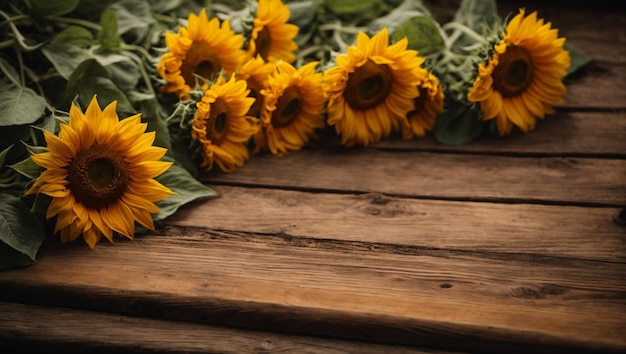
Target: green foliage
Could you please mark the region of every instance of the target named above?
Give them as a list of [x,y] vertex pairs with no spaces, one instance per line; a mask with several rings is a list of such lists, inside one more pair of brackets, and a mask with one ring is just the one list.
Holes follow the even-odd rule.
[[76,69],[69,78],[66,90],[66,100],[71,102],[71,98],[78,96],[78,101],[82,107],[87,107],[93,96],[97,95],[101,108],[117,100],[117,112],[124,112],[129,115],[133,113],[134,109],[122,91],[113,83],[107,70],[95,59],[86,59]]
[[563,47],[569,52],[571,61],[570,65],[567,70],[567,76],[571,75],[575,73],[582,68],[588,65],[592,62],[592,58],[584,54],[572,46],[567,43]]
[[58,16],[67,14],[76,8],[80,0],[29,0],[31,7],[30,12],[29,10],[30,15],[37,17],[42,16],[47,16],[54,15]]
[[101,27],[100,31],[98,35],[98,40],[102,51],[110,51],[114,52],[120,50],[122,41],[118,33],[118,28],[117,17],[115,13],[109,10],[107,10],[102,13],[100,23]]
[[482,133],[485,123],[482,119],[482,115],[475,105],[455,100],[446,100],[445,105],[445,109],[443,113],[437,117],[434,130],[434,135],[438,142],[451,145],[460,145],[465,144],[475,139]]
[[0,85],[0,126],[17,125],[31,124],[41,117],[45,110],[46,106],[45,99],[37,94],[34,90],[29,88],[10,84]]
[[470,28],[480,34],[484,34],[486,29],[493,27],[498,22],[499,18],[497,11],[496,0],[463,0],[460,5],[455,15],[453,22],[462,24]]
[[70,26],[62,31],[56,36],[52,42],[53,45],[58,44],[67,44],[81,46],[88,46],[93,44],[94,40],[92,35],[90,31],[82,27],[76,26]]
[[418,0],[405,0],[400,4],[394,8],[387,14],[371,20],[368,26],[368,29],[373,32],[378,32],[385,26],[391,34],[394,32],[403,24],[415,17],[425,16],[431,18],[433,18],[429,10]]
[[441,51],[445,48],[445,44],[436,23],[431,18],[421,15],[412,18],[404,22],[392,35],[393,40],[398,41],[405,37],[408,39],[408,48],[411,49],[417,50],[420,55],[424,56]]
[[341,17],[346,17],[352,20],[356,17],[362,17],[377,18],[376,14],[381,2],[377,0],[345,0],[341,1],[329,0],[325,0],[324,4],[327,9],[334,14]]
[[195,200],[207,198],[214,198],[220,196],[214,190],[201,183],[190,174],[187,170],[180,166],[176,165],[172,165],[168,170],[155,179],[162,184],[170,187],[176,194],[160,201],[156,203],[161,212],[152,218],[156,221],[160,221],[175,213],[180,207]]
[[44,238],[43,226],[41,222],[30,210],[26,203],[20,198],[4,193],[0,193],[0,269],[31,264],[35,262],[37,253]]

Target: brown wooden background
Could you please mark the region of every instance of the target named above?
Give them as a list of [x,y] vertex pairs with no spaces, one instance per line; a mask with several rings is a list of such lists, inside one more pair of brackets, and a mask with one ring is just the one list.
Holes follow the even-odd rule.
[[[42,249],[37,266],[0,273],[0,352],[12,346],[69,352],[106,352],[123,351],[264,353],[321,352],[325,353],[526,352],[626,352],[626,227],[615,220],[626,205],[626,16],[622,9],[573,7],[528,2],[527,9],[551,21],[573,46],[595,59],[594,63],[567,81],[569,93],[556,114],[539,123],[534,132],[501,138],[485,137],[464,146],[443,146],[430,138],[408,141],[393,138],[367,148],[342,148],[331,129],[320,134],[324,139],[282,158],[265,155],[254,156],[245,167],[231,174],[211,173],[206,182],[223,196],[219,198],[192,204],[161,225],[154,234],[112,244],[100,243],[93,252],[80,242],[64,245],[52,238]],[[503,15],[520,6],[516,1],[501,4]],[[445,15],[450,3],[436,9]]]

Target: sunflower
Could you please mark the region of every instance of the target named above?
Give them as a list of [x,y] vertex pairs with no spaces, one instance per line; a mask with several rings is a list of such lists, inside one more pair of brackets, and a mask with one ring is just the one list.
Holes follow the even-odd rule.
[[258,56],[247,61],[236,73],[236,79],[246,81],[247,87],[250,91],[248,96],[256,99],[247,114],[248,115],[256,118],[260,118],[261,111],[261,107],[263,107],[264,97],[260,92],[268,87],[268,78],[274,70],[275,64],[267,63],[259,56]]
[[169,51],[163,55],[157,67],[158,74],[169,83],[162,90],[168,93],[173,93],[184,99],[189,97],[188,93],[196,84],[196,75],[208,79],[217,74],[222,70],[229,76],[246,60],[246,52],[242,49],[244,42],[243,36],[232,31],[228,19],[221,24],[218,18],[213,18],[209,21],[206,14],[206,9],[202,9],[199,15],[190,14],[188,18],[188,28],[180,27],[177,35],[170,33],[165,34],[165,39]]
[[261,92],[265,97],[265,101],[261,116],[261,129],[254,137],[255,145],[255,151],[268,150],[273,154],[281,156],[289,150],[298,150],[315,135],[313,130],[326,126],[322,112],[325,102],[325,97],[321,86],[322,74],[314,72],[318,62],[311,62],[297,69],[287,62],[279,62],[269,79],[269,87]]
[[428,73],[421,65],[424,61],[414,50],[407,50],[408,39],[404,38],[393,45],[389,45],[388,30],[384,28],[371,38],[362,32],[358,34],[356,44],[348,48],[347,52],[336,57],[336,65],[325,72],[323,86],[329,100],[327,111],[329,125],[334,125],[337,133],[342,135],[342,143],[347,146],[358,144],[367,145],[389,135],[392,129],[397,129],[401,123],[405,122],[407,113],[414,108],[414,99],[419,95],[417,86],[427,77]]
[[201,144],[203,162],[201,166],[210,172],[215,162],[223,172],[231,172],[242,166],[249,156],[246,144],[258,129],[258,125],[247,114],[255,99],[248,96],[249,91],[246,87],[246,80],[237,80],[232,75],[230,80],[226,81],[220,76],[217,80],[205,93],[201,101],[197,103],[197,110],[193,120],[191,134],[193,138]]
[[437,79],[434,75],[430,74],[418,85],[419,96],[414,99],[414,109],[407,114],[407,121],[402,124],[402,135],[403,139],[411,139],[416,136],[421,137],[425,136],[426,132],[432,130],[437,116],[443,112],[444,92],[442,86],[438,83]]
[[296,25],[286,23],[290,16],[289,8],[280,0],[259,0],[255,17],[253,21],[253,28],[251,33],[247,51],[249,57],[254,57],[259,54],[266,61],[273,62],[279,60],[283,60],[290,63],[295,60],[295,56],[294,52],[298,47],[293,39],[297,36],[299,29]]
[[60,232],[62,242],[72,241],[81,234],[88,245],[93,249],[103,234],[111,243],[114,232],[132,239],[134,235],[134,221],[149,229],[154,229],[151,213],[158,213],[160,209],[153,203],[174,194],[170,190],[153,179],[171,167],[171,163],[159,161],[167,151],[163,148],[152,146],[156,132],[145,133],[147,123],[141,123],[140,113],[120,121],[116,113],[116,102],[111,103],[102,112],[94,95],[84,114],[73,104],[70,110],[69,125],[61,124],[58,137],[50,132],[44,131],[48,152],[33,154],[30,159],[45,169],[26,194],[42,193],[53,197],[46,213],[47,219],[57,216],[54,232]]
[[554,113],[553,104],[562,103],[566,88],[562,81],[570,64],[570,55],[563,47],[566,38],[558,38],[558,29],[551,29],[551,25],[538,18],[535,11],[526,18],[522,9],[508,24],[502,38],[494,47],[493,53],[489,59],[478,66],[478,74],[467,97],[470,102],[480,102],[484,120],[496,119],[498,131],[501,136],[510,134],[513,124],[524,133],[535,128],[536,118],[544,118],[545,114]]

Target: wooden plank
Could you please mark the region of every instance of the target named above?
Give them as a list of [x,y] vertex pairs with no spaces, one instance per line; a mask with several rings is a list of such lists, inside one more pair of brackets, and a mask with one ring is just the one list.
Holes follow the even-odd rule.
[[121,352],[196,353],[231,353],[235,354],[256,353],[318,353],[322,352],[331,354],[350,353],[393,353],[397,354],[444,353],[439,351],[417,349],[398,346],[393,347],[367,343],[254,331],[249,331],[203,324],[133,317],[104,313],[0,302],[0,348],[12,348],[20,352],[57,353],[102,353]]
[[[528,156],[557,156],[613,157],[626,158],[626,114],[621,112],[617,113],[591,112],[572,112],[558,111],[555,115],[549,116],[544,120],[538,122],[535,130],[526,134],[517,133],[504,137],[483,136],[470,143],[460,146],[453,146],[439,143],[430,135],[424,138],[408,140],[403,140],[396,136],[370,146],[376,148],[429,151],[474,152]],[[320,139],[311,142],[311,147],[317,147],[340,146],[340,140],[333,129],[328,129],[321,132]]]
[[604,63],[596,63],[582,75],[578,75],[567,79],[566,84],[568,91],[565,97],[565,103],[560,106],[564,107],[586,109],[620,110],[622,111],[626,110],[626,101],[624,98],[624,93],[626,89],[626,65],[608,65]]
[[122,246],[101,244],[93,252],[81,244],[52,245],[41,253],[40,266],[0,273],[0,298],[4,301],[36,302],[40,304],[245,327],[412,346],[426,345],[453,350],[515,352],[543,351],[626,351],[626,265],[618,263],[568,260],[549,257],[502,254],[498,255],[464,252],[384,249],[375,246],[353,248],[349,242],[285,242],[278,247],[267,235],[239,235],[208,230],[182,231],[139,238]]
[[360,192],[378,192],[387,194],[426,198],[545,203],[577,203],[616,206],[626,205],[626,185],[623,180],[626,175],[626,160],[579,158],[520,158],[464,154],[430,153],[407,151],[382,151],[370,148],[356,149],[325,149],[294,151],[281,158],[266,154],[253,156],[244,167],[231,174],[216,172],[206,177],[209,183],[221,183],[335,191]]
[[512,254],[532,254],[566,258],[603,260],[615,262],[626,262],[626,227],[612,222],[612,217],[617,214],[618,209],[531,205],[518,205],[420,200],[387,197],[379,194],[347,195],[216,186],[216,190],[222,194],[220,198],[198,203],[183,209],[166,221],[167,225],[216,229],[318,239],[330,239],[402,246],[411,246],[427,249],[441,249]]

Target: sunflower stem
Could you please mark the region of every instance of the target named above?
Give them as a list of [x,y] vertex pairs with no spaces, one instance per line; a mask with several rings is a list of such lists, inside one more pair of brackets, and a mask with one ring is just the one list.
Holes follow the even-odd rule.
[[46,19],[52,20],[56,22],[78,25],[91,29],[95,31],[100,31],[102,27],[98,24],[89,21],[73,18],[62,17],[56,16],[47,16]]
[[330,52],[332,49],[332,47],[328,45],[314,45],[301,50],[300,50],[298,54],[297,55],[297,60],[302,60],[308,56],[308,55],[318,52],[316,53],[322,52],[320,53]]
[[328,31],[341,32],[353,34],[358,34],[365,31],[366,29],[365,27],[343,26],[341,24],[337,23],[326,23],[328,24],[323,24],[318,26],[319,31]]
[[0,49],[5,49],[3,48],[9,47],[13,45],[14,45],[15,41],[11,39],[0,42]]
[[12,31],[15,36],[15,38],[22,49],[27,52],[33,51],[41,47],[45,42],[42,42],[33,46],[29,45],[25,41],[25,37],[21,33],[15,24],[14,21],[21,19],[28,18],[25,16],[21,16],[11,17],[4,12],[0,10],[0,14],[6,19],[5,23],[9,23],[8,24]]
[[155,63],[159,60],[150,55],[150,54],[146,49],[140,46],[132,44],[124,44],[126,43],[122,44],[121,50],[123,50],[136,51],[140,53],[147,59],[152,63]]
[[[126,52],[127,55],[137,63],[140,71],[140,73],[150,94],[156,98],[156,92],[155,92],[153,87],[149,76],[145,69],[144,65],[141,59],[135,54],[131,52]],[[140,48],[142,47],[138,47],[136,48]]]
[[462,32],[462,34],[464,34],[470,37],[477,42],[484,44],[488,44],[488,41],[481,35],[469,27],[460,23],[456,22],[449,22],[445,24],[444,23],[443,28],[447,30],[450,29],[458,30]]

